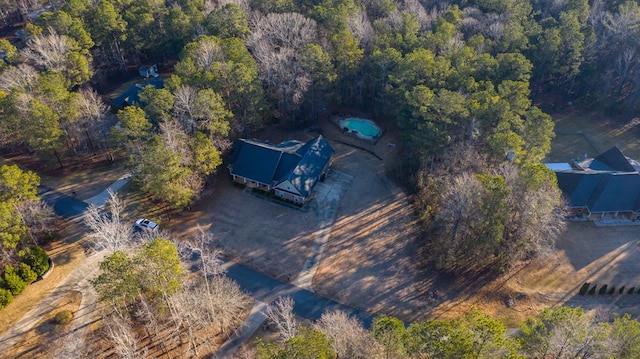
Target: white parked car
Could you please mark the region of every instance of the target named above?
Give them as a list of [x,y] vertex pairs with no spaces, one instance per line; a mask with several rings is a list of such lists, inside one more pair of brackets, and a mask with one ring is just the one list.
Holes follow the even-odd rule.
[[135,228],[138,230],[143,230],[147,229],[151,230],[155,230],[159,227],[157,223],[150,220],[143,218],[141,218],[135,221]]

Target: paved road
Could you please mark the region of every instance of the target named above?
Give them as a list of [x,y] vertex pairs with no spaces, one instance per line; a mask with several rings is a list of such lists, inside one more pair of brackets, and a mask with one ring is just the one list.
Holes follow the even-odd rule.
[[240,286],[244,290],[257,300],[267,303],[269,303],[282,296],[290,296],[295,302],[294,312],[295,314],[308,319],[316,320],[320,318],[323,312],[330,310],[340,310],[360,320],[366,328],[369,328],[374,317],[373,315],[364,311],[355,309],[337,302],[320,296],[314,293],[291,284],[281,282],[242,265],[237,263],[230,266],[227,270],[227,276],[235,280]]
[[365,328],[370,328],[374,316],[364,311],[355,309],[320,296],[310,291],[292,284],[284,283],[260,273],[240,264],[234,263],[227,267],[227,276],[235,280],[239,286],[256,300],[250,314],[233,336],[226,341],[211,358],[216,359],[225,359],[232,358],[235,352],[249,339],[265,320],[265,315],[268,304],[283,296],[290,296],[295,302],[293,312],[301,317],[317,321],[325,311],[340,310],[362,322]]

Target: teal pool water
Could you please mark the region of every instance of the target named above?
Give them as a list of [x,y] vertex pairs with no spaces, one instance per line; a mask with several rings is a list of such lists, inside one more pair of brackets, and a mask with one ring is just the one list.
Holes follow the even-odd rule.
[[356,118],[346,118],[339,121],[340,127],[344,129],[345,128],[359,137],[365,139],[374,139],[380,136],[382,132],[380,128],[371,120]]

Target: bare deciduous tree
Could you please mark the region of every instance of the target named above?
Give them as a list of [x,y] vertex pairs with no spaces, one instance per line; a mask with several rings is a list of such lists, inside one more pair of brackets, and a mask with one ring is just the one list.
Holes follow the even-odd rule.
[[193,87],[182,85],[174,93],[175,98],[174,109],[176,115],[180,120],[185,130],[190,133],[194,132],[196,127],[196,123],[194,119],[194,109],[197,93],[197,89]]
[[246,309],[249,304],[248,296],[240,290],[239,286],[235,282],[223,275],[217,275],[210,279],[197,280],[187,283],[180,290],[167,299],[174,328],[174,332],[178,337],[184,332],[189,339],[189,349],[197,356],[199,346],[206,342],[205,338],[199,337],[199,329],[208,326],[215,325],[223,332],[227,332],[241,312]]
[[298,334],[300,324],[298,322],[293,312],[294,305],[294,301],[291,297],[287,296],[285,297],[281,297],[269,305],[265,314],[266,318],[277,326],[281,341],[284,341],[293,338]]
[[146,297],[140,295],[140,297],[136,304],[136,308],[135,317],[143,322],[148,336],[157,336],[160,328],[159,323],[158,312],[155,307],[150,304]]
[[299,50],[316,39],[317,35],[317,26],[315,21],[305,17],[301,14],[297,13],[271,13],[258,19],[254,27],[254,32],[248,40],[250,46],[263,42],[267,43],[273,47],[288,48]]
[[146,348],[143,349],[142,352],[138,352],[137,347],[138,340],[134,333],[129,319],[116,310],[104,319],[105,327],[108,340],[111,342],[116,353],[120,358],[127,359],[135,359],[145,357],[146,353]]
[[317,26],[314,20],[306,18],[302,15],[297,13],[272,13],[254,20],[253,28],[254,32],[248,39],[247,43],[256,59],[260,68],[261,77],[277,95],[279,108],[282,116],[292,121],[294,112],[311,83],[310,74],[306,72],[304,67],[299,61],[302,49],[307,45],[315,41],[317,36]]
[[187,351],[191,351],[195,357],[198,357],[198,338],[197,334],[198,330],[207,324],[208,313],[205,306],[203,306],[201,298],[198,298],[191,285],[186,285],[167,299],[170,314],[174,328],[174,336],[181,338],[184,331],[188,339],[188,346]]
[[11,66],[0,73],[0,90],[7,92],[10,92],[15,89],[25,92],[30,92],[33,84],[39,75],[38,71],[31,66],[26,64],[20,64],[17,66]]
[[246,310],[250,303],[250,298],[240,288],[236,282],[224,275],[216,275],[209,280],[208,289],[209,293],[207,296],[213,309],[214,313],[215,324],[219,325],[222,330],[226,333],[230,328],[230,326],[243,310]]
[[371,49],[374,44],[375,35],[375,31],[371,22],[367,15],[366,11],[360,10],[359,12],[348,18],[348,22],[349,30],[363,47],[366,49]]
[[32,238],[36,240],[39,235],[51,231],[56,217],[52,207],[41,201],[21,201],[16,207],[16,209]]
[[236,359],[255,359],[257,355],[257,349],[254,347],[246,344],[242,346],[241,346],[239,350],[235,354],[233,358]]
[[214,238],[212,233],[206,231],[198,225],[197,227],[198,231],[196,235],[185,241],[180,241],[177,246],[184,261],[189,261],[195,253],[200,262],[199,268],[205,277],[223,274],[225,270],[223,266],[222,255],[222,250],[214,246]]
[[176,121],[171,119],[160,122],[160,135],[164,144],[166,149],[174,153],[178,154],[181,159],[181,163],[184,165],[191,163],[193,155],[191,150],[189,147],[189,137],[184,131],[181,125]]
[[91,352],[86,342],[87,339],[80,335],[85,333],[82,331],[72,331],[58,337],[50,346],[49,344],[51,358],[52,357],[63,359],[85,359],[94,358],[95,354]]
[[[438,12],[437,7],[433,7],[435,8],[429,14],[419,0],[404,0],[402,6],[402,10],[415,15],[419,22],[422,30],[429,29],[438,16]],[[435,16],[433,15],[435,10]]]
[[105,211],[91,204],[84,216],[84,221],[91,231],[91,238],[95,248],[100,249],[106,248],[112,252],[131,246],[133,243],[133,229],[131,223],[127,223],[121,216],[125,206],[123,201],[113,192],[109,190],[109,198],[105,206]]
[[382,353],[383,351],[374,339],[358,320],[349,316],[344,312],[336,310],[323,313],[320,319],[314,325],[315,329],[325,334],[329,340],[338,358],[368,359],[376,357],[378,353]]
[[42,35],[33,37],[28,40],[26,46],[21,52],[22,56],[34,64],[47,70],[58,71],[63,71],[67,65],[67,55],[72,49],[72,44],[66,36],[57,34],[52,29],[50,35]]
[[225,57],[223,51],[218,42],[211,38],[206,38],[198,41],[197,46],[193,54],[193,60],[196,67],[202,71],[210,71],[211,65],[217,62],[225,62]]
[[71,127],[76,128],[78,132],[82,132],[87,142],[90,149],[94,150],[98,148],[105,149],[109,148],[107,140],[108,136],[109,118],[108,108],[98,93],[93,88],[81,88],[78,92],[78,109],[79,111],[76,126]]

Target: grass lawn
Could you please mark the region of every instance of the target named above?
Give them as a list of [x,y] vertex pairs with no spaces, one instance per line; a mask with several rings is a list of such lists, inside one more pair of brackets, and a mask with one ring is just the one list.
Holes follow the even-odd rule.
[[45,296],[70,274],[73,269],[80,264],[85,257],[82,246],[84,230],[81,225],[75,222],[69,221],[62,224],[60,231],[60,240],[46,246],[49,255],[55,264],[55,268],[46,279],[35,282],[27,286],[24,292],[14,298],[14,301],[8,306],[2,310],[0,317],[0,334],[5,331],[31,309],[39,303],[41,299]]
[[640,118],[633,118],[615,121],[599,113],[574,111],[562,113],[552,114],[556,126],[555,130],[556,136],[552,142],[552,148],[545,161],[550,162],[567,162],[585,154],[589,157],[594,157],[613,146],[618,146],[625,155],[635,159],[640,159]]

